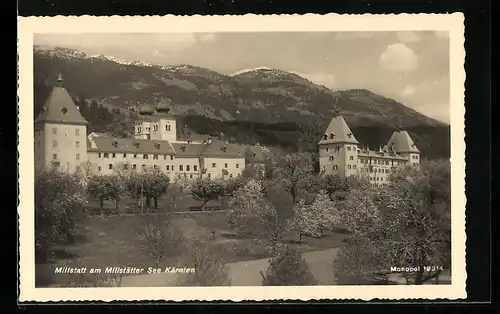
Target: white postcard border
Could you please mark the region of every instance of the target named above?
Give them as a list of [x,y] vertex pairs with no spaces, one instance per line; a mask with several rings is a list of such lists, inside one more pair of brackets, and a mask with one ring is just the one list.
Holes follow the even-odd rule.
[[[383,300],[426,299],[455,299],[466,298],[466,273],[465,250],[466,245],[465,222],[465,123],[464,88],[465,78],[464,17],[462,13],[453,14],[347,15],[330,14],[280,15],[210,16],[162,16],[96,17],[90,16],[18,17],[19,84],[18,88],[19,122],[19,237],[20,245],[19,249],[20,301],[133,301],[150,300],[189,301],[300,300],[343,299],[368,300],[377,299]],[[423,30],[448,32],[450,40],[450,94],[452,213],[452,285],[393,286],[350,286],[258,287],[202,287],[78,288],[35,288],[33,191],[34,173],[33,127],[33,33],[155,33],[160,32],[229,32],[356,31],[410,31]]]

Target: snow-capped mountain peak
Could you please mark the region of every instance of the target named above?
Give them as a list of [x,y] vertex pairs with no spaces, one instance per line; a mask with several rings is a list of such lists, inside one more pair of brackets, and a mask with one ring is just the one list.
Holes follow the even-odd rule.
[[243,69],[235,72],[231,74],[230,75],[230,76],[234,76],[242,74],[249,72],[261,70],[270,70],[272,69],[266,66],[259,66],[261,67],[257,67],[249,69]]

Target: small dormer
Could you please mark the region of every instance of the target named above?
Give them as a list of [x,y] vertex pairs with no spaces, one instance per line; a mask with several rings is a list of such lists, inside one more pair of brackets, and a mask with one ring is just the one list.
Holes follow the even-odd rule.
[[115,148],[118,147],[118,142],[116,141],[115,140],[112,144]]
[[347,134],[348,138],[351,138],[352,137],[352,133],[351,132]]
[[186,150],[186,146],[184,145],[180,147],[181,151],[185,152]]
[[330,133],[329,138],[330,139],[334,139],[335,138],[335,134],[334,133]]
[[323,140],[327,140],[328,139],[328,135],[326,134],[323,135]]
[[227,146],[221,146],[221,151],[226,152],[227,150]]
[[156,149],[160,149],[161,145],[158,143],[157,143],[154,145]]
[[134,145],[137,149],[138,148],[140,147],[140,143],[139,142],[135,142]]
[[65,114],[67,113],[68,109],[65,107],[64,106],[61,110],[62,113]]

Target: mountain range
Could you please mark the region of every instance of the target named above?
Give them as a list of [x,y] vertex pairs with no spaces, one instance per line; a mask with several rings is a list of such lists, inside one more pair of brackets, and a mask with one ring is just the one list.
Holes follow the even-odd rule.
[[188,133],[224,133],[238,141],[251,144],[256,142],[271,145],[297,146],[302,126],[314,126],[318,137],[338,108],[360,142],[373,148],[385,144],[393,130],[401,125],[408,130],[423,153],[429,157],[449,157],[449,126],[426,116],[396,101],[364,89],[354,89],[334,91],[324,86],[316,84],[297,74],[265,67],[239,71],[228,76],[209,69],[188,64],[163,66],[137,61],[127,61],[104,55],[91,56],[75,49],[63,48],[51,48],[34,46],[35,115],[59,73],[63,75],[65,87],[77,101],[96,102],[116,113],[127,113],[125,120],[135,119],[129,110],[146,103],[154,105],[163,102],[169,103],[173,114],[178,116]]

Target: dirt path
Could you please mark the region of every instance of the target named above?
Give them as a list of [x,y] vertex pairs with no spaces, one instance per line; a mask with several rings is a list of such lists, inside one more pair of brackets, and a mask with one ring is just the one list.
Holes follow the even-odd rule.
[[[261,270],[265,275],[268,265],[268,259],[260,259],[258,260],[244,261],[227,264],[231,278],[231,286],[261,286],[262,280],[260,273]],[[332,269],[332,261],[339,249],[328,249],[319,251],[305,253],[304,256],[313,274],[318,280],[320,285],[330,285],[334,284]],[[176,274],[162,273],[160,274],[149,274],[124,277],[122,282],[122,286],[129,287],[140,287],[171,286],[175,285],[178,276],[182,276],[182,274]]]

